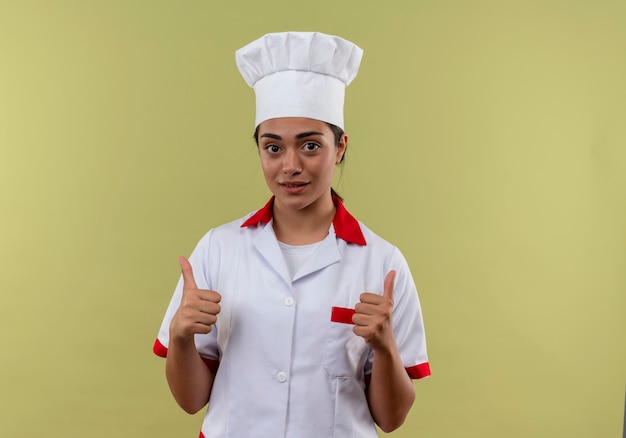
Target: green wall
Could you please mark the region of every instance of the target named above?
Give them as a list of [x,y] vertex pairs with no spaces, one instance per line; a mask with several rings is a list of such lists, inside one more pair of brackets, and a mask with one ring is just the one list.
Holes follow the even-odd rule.
[[268,198],[252,139],[254,96],[236,70],[233,51],[268,31],[313,30],[342,35],[366,49],[360,73],[347,91],[346,124],[351,143],[345,168],[336,185],[357,217],[402,249],[412,267],[424,310],[433,377],[416,383],[418,398],[406,424],[394,437],[570,437],[618,437],[623,425],[626,353],[626,4],[622,1],[472,1],[468,0],[211,2],[207,1],[0,1],[0,437],[196,437],[202,420],[178,410],[168,391],[161,359],[152,356],[151,346],[178,275],[177,256],[189,253],[206,230],[260,207]]

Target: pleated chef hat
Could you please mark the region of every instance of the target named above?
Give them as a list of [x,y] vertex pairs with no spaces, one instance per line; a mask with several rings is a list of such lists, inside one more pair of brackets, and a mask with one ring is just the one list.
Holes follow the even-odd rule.
[[344,128],[343,110],[345,89],[356,76],[363,54],[363,50],[351,42],[339,37],[316,32],[285,32],[267,34],[236,51],[236,60],[238,68],[247,84],[254,89],[256,96],[256,107],[255,128],[265,120],[281,117],[305,117],[323,121]]

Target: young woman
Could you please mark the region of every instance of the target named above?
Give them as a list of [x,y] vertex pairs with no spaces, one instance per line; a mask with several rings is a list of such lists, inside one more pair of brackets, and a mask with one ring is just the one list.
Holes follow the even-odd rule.
[[166,358],[166,376],[175,399],[184,410],[193,414],[209,404],[200,437],[377,437],[375,423],[384,431],[391,431],[403,424],[416,395],[411,379],[429,376],[421,311],[413,280],[402,253],[350,215],[330,186],[336,165],[342,162],[349,140],[343,129],[343,91],[356,74],[363,53],[357,46],[338,37],[316,33],[289,32],[267,35],[237,51],[237,62],[244,77],[257,95],[256,138],[264,178],[273,196],[262,209],[212,230],[203,237],[189,259],[179,257],[182,275],[167,311],[154,347],[155,353]]

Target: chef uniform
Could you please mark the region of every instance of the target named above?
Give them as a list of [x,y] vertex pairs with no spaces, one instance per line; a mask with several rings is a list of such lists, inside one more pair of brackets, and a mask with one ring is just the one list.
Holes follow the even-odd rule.
[[[261,209],[233,222],[212,229],[202,238],[189,258],[198,288],[218,291],[221,296],[221,309],[212,332],[194,337],[198,352],[215,374],[209,405],[200,437],[375,438],[377,433],[367,402],[365,388],[372,370],[373,352],[361,337],[354,335],[351,317],[363,291],[382,294],[385,277],[390,270],[397,270],[394,286],[393,329],[400,356],[410,378],[421,378],[430,375],[420,305],[412,276],[401,252],[358,221],[346,210],[339,198],[333,197],[336,213],[326,238],[312,246],[290,247],[278,241],[273,230],[272,199]],[[237,62],[242,75],[255,90],[257,98],[257,124],[274,117],[310,117],[343,127],[343,100],[345,88],[356,75],[362,54],[361,49],[346,40],[325,34],[288,32],[267,35],[237,51]],[[153,351],[164,358],[167,354],[170,322],[181,301],[183,282],[181,277],[168,307]]]

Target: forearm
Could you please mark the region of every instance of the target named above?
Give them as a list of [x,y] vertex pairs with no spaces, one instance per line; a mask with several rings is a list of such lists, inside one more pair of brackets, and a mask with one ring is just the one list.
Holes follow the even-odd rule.
[[166,361],[166,377],[171,391],[175,399],[182,409],[191,414],[198,412],[203,407],[208,403],[214,378],[213,374],[206,365],[198,353],[192,338],[183,340],[171,340]]
[[390,351],[375,352],[371,377],[367,392],[369,407],[375,421],[384,432],[391,432],[402,425],[415,399],[415,388],[402,363],[398,352],[395,348]]

